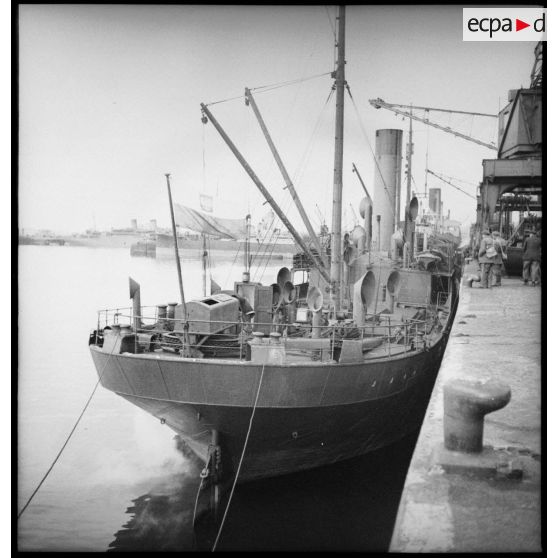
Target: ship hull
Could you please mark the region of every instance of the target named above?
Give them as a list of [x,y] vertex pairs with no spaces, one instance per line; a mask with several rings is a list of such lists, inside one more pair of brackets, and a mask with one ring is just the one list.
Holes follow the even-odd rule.
[[248,432],[248,440],[239,476],[240,481],[276,476],[333,463],[371,452],[397,441],[420,427],[441,362],[447,338],[445,334],[429,350],[357,364],[328,364],[293,366],[257,365],[162,357],[157,358],[128,354],[110,355],[91,345],[92,356],[103,385],[164,422],[177,433],[200,458],[205,460],[213,431],[218,433],[225,469],[231,472],[237,471]]
[[[298,249],[297,245],[293,242],[284,243],[280,242],[264,243],[250,242],[250,251],[253,257],[260,257],[268,259],[275,254],[286,254],[291,255],[295,253]],[[244,250],[245,242],[236,240],[211,239],[209,245],[212,252],[223,252],[236,254],[238,252]],[[201,248],[201,240],[197,239],[178,237],[177,240],[179,250],[184,251],[194,251],[199,252]],[[157,249],[166,249],[174,251],[175,247],[173,235],[157,233]]]

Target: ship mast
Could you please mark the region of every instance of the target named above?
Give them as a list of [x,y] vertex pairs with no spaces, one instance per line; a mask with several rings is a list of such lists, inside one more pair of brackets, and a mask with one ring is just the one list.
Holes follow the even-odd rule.
[[[412,186],[412,165],[413,143],[412,136],[413,138],[412,119],[413,118],[409,118],[409,135],[407,147],[407,177],[406,175],[407,184],[406,199],[405,208],[408,208],[410,203],[411,198]],[[397,216],[396,227],[399,220],[399,205],[397,208]],[[412,117],[412,105],[410,111]]]
[[342,217],[342,188],[343,154],[344,110],[345,66],[345,8],[342,4],[339,8],[338,25],[338,40],[337,47],[338,51],[337,66],[335,73],[336,103],[335,132],[334,179],[333,192],[332,225],[331,260],[332,297],[335,311],[339,311],[341,307],[342,244],[341,239]]

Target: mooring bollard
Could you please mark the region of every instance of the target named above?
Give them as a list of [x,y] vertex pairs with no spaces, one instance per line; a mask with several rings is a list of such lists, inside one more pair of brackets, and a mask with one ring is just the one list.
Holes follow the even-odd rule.
[[470,288],[472,287],[473,282],[480,282],[481,279],[480,276],[476,275],[466,275],[464,279],[466,286]]
[[511,389],[508,385],[494,380],[478,381],[463,379],[459,379],[444,385],[444,444],[447,449],[469,453],[480,453],[483,448],[483,428],[485,415],[505,407],[511,399]]

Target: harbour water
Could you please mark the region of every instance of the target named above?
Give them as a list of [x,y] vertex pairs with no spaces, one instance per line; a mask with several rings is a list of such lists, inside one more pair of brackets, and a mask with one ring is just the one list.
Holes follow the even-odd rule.
[[[199,482],[200,464],[177,451],[173,431],[122,399],[99,386],[75,432],[51,472],[18,522],[17,543],[20,551],[95,551],[120,550],[189,551],[209,549],[215,532],[192,532],[192,514]],[[89,334],[96,325],[98,309],[128,306],[128,276],[133,277],[141,286],[142,305],[152,305],[180,300],[174,257],[132,258],[128,249],[98,249],[62,246],[19,246],[18,419],[18,511],[22,509],[56,457],[96,385],[97,377],[87,346]],[[336,550],[387,551],[405,476],[415,442],[415,435],[380,452],[337,465],[237,487],[219,543],[219,550]],[[225,289],[241,277],[242,263],[231,255],[214,259],[212,277]],[[200,254],[182,259],[186,299],[202,294]],[[252,279],[268,284],[274,282],[278,269],[289,262],[273,260],[253,267]]]

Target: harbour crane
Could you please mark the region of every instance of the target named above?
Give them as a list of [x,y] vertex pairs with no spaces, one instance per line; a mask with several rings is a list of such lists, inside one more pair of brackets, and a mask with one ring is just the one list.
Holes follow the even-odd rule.
[[[378,98],[369,100],[370,104],[376,108],[384,108],[409,119],[418,121],[466,140],[488,148],[494,150],[498,149],[494,143],[488,143],[463,133],[458,132],[447,126],[442,126],[431,121],[427,118],[417,116],[411,111],[416,110],[423,110],[426,112],[434,111],[441,112],[463,114],[494,118],[498,118],[498,115],[483,113],[479,113],[455,110],[434,108],[432,107],[424,107],[412,105],[406,105],[390,103],[385,102],[383,99]],[[401,109],[410,109],[409,111]]]
[[460,191],[466,195],[476,200],[476,196],[474,196],[471,194],[460,188],[448,180],[446,179],[434,172],[429,169],[425,169],[427,173],[431,174],[440,180],[446,183]]

